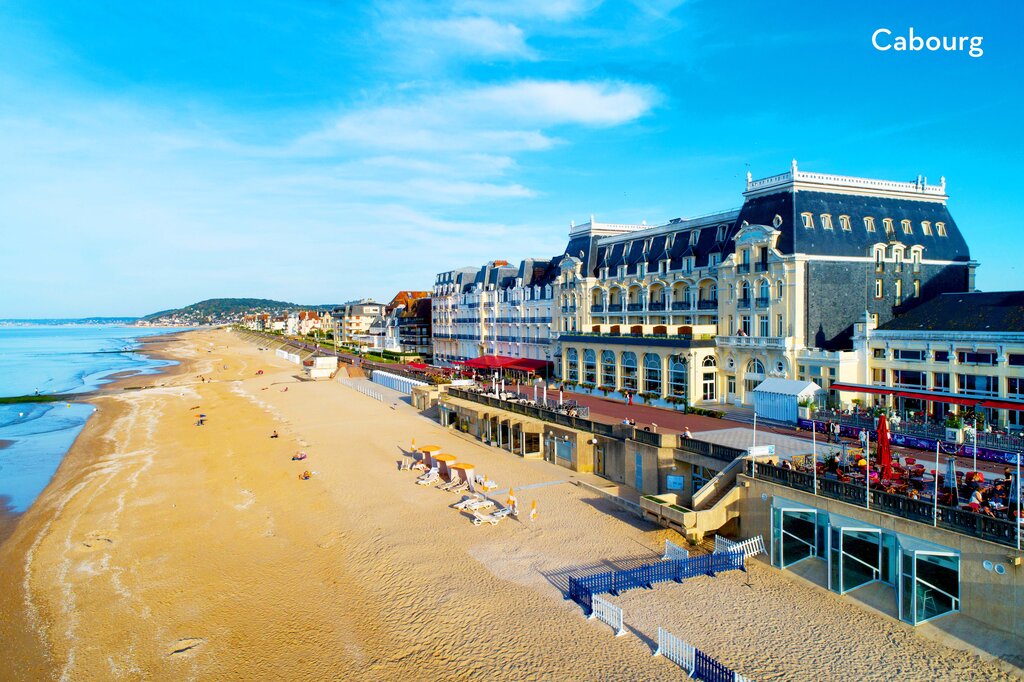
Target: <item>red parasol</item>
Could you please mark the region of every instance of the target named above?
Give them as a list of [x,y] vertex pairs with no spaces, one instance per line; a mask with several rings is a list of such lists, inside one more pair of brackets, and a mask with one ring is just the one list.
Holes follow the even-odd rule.
[[881,467],[880,480],[890,480],[892,476],[892,463],[889,431],[886,416],[882,414],[879,418],[877,430],[877,439],[876,460]]

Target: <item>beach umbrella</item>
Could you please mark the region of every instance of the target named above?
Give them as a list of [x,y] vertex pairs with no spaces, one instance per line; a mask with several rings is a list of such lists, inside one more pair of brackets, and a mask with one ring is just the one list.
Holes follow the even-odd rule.
[[880,480],[886,480],[891,479],[892,473],[892,464],[890,440],[888,426],[886,417],[883,414],[879,419],[877,430],[876,459],[881,467]]
[[536,520],[538,512],[537,511],[537,505],[536,500],[532,501],[530,516],[530,520],[531,522]]
[[949,488],[953,496],[954,505],[959,506],[959,496],[956,478],[956,459],[950,456],[947,460],[944,488]]

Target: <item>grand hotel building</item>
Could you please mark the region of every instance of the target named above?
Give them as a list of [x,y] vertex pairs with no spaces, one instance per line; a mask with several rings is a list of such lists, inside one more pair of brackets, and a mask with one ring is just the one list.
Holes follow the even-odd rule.
[[[501,261],[438,274],[433,293],[435,359],[450,362],[487,354],[552,361],[553,374],[581,391],[621,397],[631,394],[654,404],[751,404],[753,389],[768,376],[813,381],[827,390],[834,382],[893,385],[893,372],[875,372],[872,364],[900,358],[895,334],[885,326],[941,294],[973,292],[976,264],[947,206],[945,178],[936,186],[923,179],[900,182],[805,172],[794,161],[787,172],[757,180],[748,175],[741,208],[655,226],[590,223],[571,226],[565,253],[550,259],[525,261],[515,268]],[[998,377],[1020,375],[1020,368],[1010,368],[1006,337],[991,355]],[[976,341],[963,350],[951,345],[944,357],[977,357]],[[1004,397],[1017,386],[996,379],[987,394]],[[922,388],[956,392],[957,387],[927,383],[939,374],[924,372]],[[877,329],[887,340],[883,354],[868,339]],[[977,363],[965,362],[960,374],[977,372]],[[1019,421],[1020,415],[991,415],[999,421]],[[1016,339],[1024,329],[1004,330]]]

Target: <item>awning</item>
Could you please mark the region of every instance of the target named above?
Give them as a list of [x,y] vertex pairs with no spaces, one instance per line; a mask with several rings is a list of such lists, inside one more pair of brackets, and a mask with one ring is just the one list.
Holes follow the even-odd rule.
[[510,363],[514,362],[516,359],[511,357],[492,355],[486,355],[468,360],[463,364],[468,367],[487,369],[500,369],[508,367]]
[[549,361],[543,360],[523,358],[513,360],[515,361],[508,366],[509,369],[536,372],[548,368],[551,364]]
[[973,407],[978,406],[985,408],[1015,410],[1024,410],[1024,401],[1014,401],[999,399],[973,397],[933,391],[913,390],[879,386],[862,385],[838,382],[829,386],[832,390],[889,395],[934,402]]

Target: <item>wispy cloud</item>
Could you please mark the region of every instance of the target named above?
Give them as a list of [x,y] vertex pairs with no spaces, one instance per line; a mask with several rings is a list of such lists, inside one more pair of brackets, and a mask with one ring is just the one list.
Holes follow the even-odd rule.
[[537,54],[526,44],[523,30],[512,23],[502,23],[488,17],[478,16],[466,16],[435,20],[413,20],[405,22],[402,26],[407,37],[427,46],[434,51],[444,50],[459,54],[477,55],[486,57],[535,59]]

